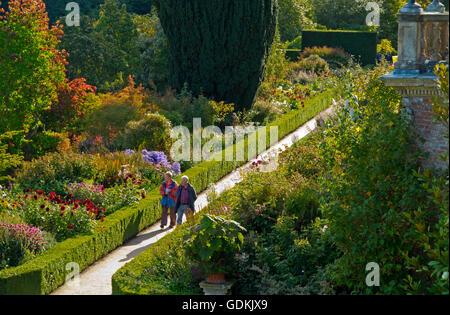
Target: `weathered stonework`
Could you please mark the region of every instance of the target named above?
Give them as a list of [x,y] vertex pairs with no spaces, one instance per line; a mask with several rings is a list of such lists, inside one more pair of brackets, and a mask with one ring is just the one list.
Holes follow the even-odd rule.
[[421,138],[416,142],[420,148],[429,153],[429,157],[423,161],[423,167],[437,169],[447,169],[449,161],[443,161],[439,158],[449,149],[448,140],[444,137],[446,129],[444,125],[436,122],[433,116],[433,97],[444,97],[438,86],[437,76],[433,74],[433,70],[436,65],[442,63],[448,64],[449,58],[449,17],[448,12],[442,12],[442,7],[437,0],[424,11],[415,1],[409,1],[399,13],[399,27],[398,60],[394,68],[394,72],[380,77],[385,84],[395,88],[403,98],[403,105],[413,120],[416,133]]
[[226,283],[222,284],[212,284],[205,281],[204,281],[200,283],[200,287],[204,290],[205,295],[218,295],[216,296],[223,295],[228,295],[231,289],[235,282],[236,281],[230,281]]
[[448,140],[444,136],[446,129],[445,125],[437,124],[433,116],[434,114],[432,110],[432,98],[413,97],[403,98],[404,105],[411,109],[412,108],[415,130],[422,139],[417,139],[417,145],[424,151],[430,153],[427,159],[423,160],[422,165],[424,168],[439,169],[446,169],[448,166],[449,160],[443,161],[439,158],[446,152],[448,152],[449,146]]

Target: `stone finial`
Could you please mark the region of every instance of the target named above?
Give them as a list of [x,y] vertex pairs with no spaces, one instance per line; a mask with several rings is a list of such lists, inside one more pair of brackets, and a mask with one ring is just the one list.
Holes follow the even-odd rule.
[[409,0],[408,3],[405,4],[400,11],[401,14],[418,14],[423,12],[421,5],[416,3],[415,0]]
[[443,4],[438,0],[435,0],[427,7],[426,12],[433,12],[444,13],[445,11],[445,5]]

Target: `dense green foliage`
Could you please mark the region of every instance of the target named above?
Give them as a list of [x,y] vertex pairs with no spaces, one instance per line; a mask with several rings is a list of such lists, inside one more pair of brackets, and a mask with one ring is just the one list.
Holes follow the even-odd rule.
[[67,50],[69,54],[68,59],[68,76],[72,79],[83,77],[87,78],[87,83],[98,87],[99,91],[105,92],[123,87],[127,83],[123,81],[130,75],[136,73],[139,62],[139,49],[137,42],[139,35],[138,31],[130,13],[128,13],[125,6],[120,6],[119,0],[108,0],[100,6],[99,17],[96,21],[89,17],[83,17],[80,23],[80,27],[64,27],[64,35],[60,46]]
[[216,100],[235,104],[236,109],[249,109],[255,100],[255,95],[264,75],[265,64],[275,33],[277,14],[276,0],[252,0],[248,1],[232,0],[208,0],[183,1],[175,0],[161,0],[156,2],[161,23],[168,39],[170,60],[170,84],[180,91],[186,83],[196,97],[201,93]]
[[[241,255],[237,259],[237,266],[227,276],[238,279],[233,294],[448,294],[448,174],[419,170],[421,151],[411,151],[414,137],[410,122],[401,110],[401,98],[394,90],[383,85],[379,77],[391,69],[384,64],[368,72],[357,68],[348,73],[348,80],[344,80],[347,102],[338,102],[336,116],[323,125],[323,129],[295,145],[278,158],[279,168],[272,173],[261,173],[264,163],[254,163],[254,170],[246,173],[243,181],[217,199],[212,198],[206,213],[234,219],[247,229]],[[114,293],[119,294],[195,294],[198,281],[204,277],[192,268],[190,276],[164,275],[164,268],[154,267],[156,262],[163,265],[167,262],[186,271],[192,262],[180,256],[177,249],[178,239],[185,234],[190,226],[197,224],[199,218],[194,218],[189,224],[156,245],[156,249],[149,249],[113,276]],[[373,261],[380,265],[381,280],[379,288],[366,285],[366,265]],[[436,104],[439,120],[448,123],[448,101]],[[440,72],[442,90],[448,94],[448,75],[445,70]],[[165,258],[160,255],[159,250],[164,250]],[[173,243],[175,248],[163,244]]]
[[[227,271],[227,277],[237,279],[233,294],[448,294],[448,174],[419,168],[422,152],[411,146],[416,136],[400,105],[401,97],[392,89],[384,86],[379,77],[391,68],[384,64],[365,70],[355,65],[347,51],[363,64],[375,63],[376,33],[383,38],[377,50],[395,53],[397,26],[396,14],[405,1],[377,1],[382,7],[380,28],[364,26],[367,0],[352,1],[266,0],[158,0],[153,15],[150,0],[81,0],[81,27],[63,27],[66,1],[42,0],[12,0],[0,3],[0,206],[0,294],[49,293],[65,281],[67,262],[77,262],[82,270],[161,217],[159,186],[166,171],[173,171],[179,183],[180,166],[199,193],[245,162],[185,162],[180,165],[166,158],[173,140],[169,136],[172,125],[192,126],[192,118],[201,117],[203,126],[212,124],[223,130],[226,125],[263,125],[278,127],[278,137],[283,137],[333,103],[337,112],[327,123],[320,119],[320,129],[271,161],[258,159],[237,186],[219,197],[210,194],[206,217],[188,217],[188,223],[149,249],[113,276],[114,293],[163,294],[200,294],[198,282],[213,272]],[[436,98],[433,107],[436,120],[448,128],[448,67],[436,67],[440,87],[447,99]],[[381,268],[381,287],[370,287],[365,284],[367,262],[377,262]],[[308,33],[307,28],[330,28],[371,32],[327,31]],[[291,51],[291,62],[285,56],[286,47],[300,49],[303,43],[304,51]],[[420,0],[424,7],[430,0]],[[247,148],[248,136],[242,142]],[[245,160],[252,158],[246,151]]]
[[277,0],[280,8],[278,23],[278,28],[280,33],[281,41],[283,42],[287,41],[291,41],[301,34],[302,31],[306,29],[313,29],[315,25],[312,19],[312,5],[311,1],[305,0]]
[[40,116],[43,110],[52,104],[56,100],[58,87],[64,79],[65,54],[56,49],[61,33],[60,26],[49,27],[47,14],[42,1],[22,1],[17,0],[11,1],[10,11],[4,12],[0,8],[0,133],[22,131],[22,137],[12,143],[16,145],[15,152],[19,153],[24,140],[32,140],[37,133],[37,129],[40,125]]
[[[59,20],[64,17],[70,12],[65,10],[66,6],[70,1],[54,0],[44,0],[50,20],[53,24],[58,18]],[[151,12],[151,6],[152,0],[120,0],[121,4],[125,4],[129,12],[140,14],[147,14]],[[79,0],[75,2],[78,3],[80,7],[80,14],[92,16],[98,14],[100,5],[105,0]],[[0,7],[7,8],[9,0],[2,0]]]
[[170,152],[170,149],[173,142],[171,138],[170,139],[171,124],[165,117],[158,114],[148,114],[141,120],[128,122],[125,128],[123,138],[124,136],[124,147],[131,149],[140,149],[151,148],[156,151]]
[[205,214],[198,225],[191,228],[190,234],[186,235],[184,246],[188,258],[197,263],[201,272],[206,275],[210,275],[230,271],[232,267],[235,257],[239,252],[244,242],[244,238],[243,233],[247,231],[236,221],[224,219],[223,217]]

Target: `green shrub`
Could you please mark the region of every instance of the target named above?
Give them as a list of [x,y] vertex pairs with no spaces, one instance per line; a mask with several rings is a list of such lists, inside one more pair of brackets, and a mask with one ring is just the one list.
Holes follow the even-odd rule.
[[297,67],[298,69],[306,72],[319,73],[325,72],[329,71],[328,63],[318,55],[309,55],[309,56],[305,58],[300,60]]
[[317,218],[321,216],[318,190],[313,188],[311,182],[303,186],[299,185],[291,192],[286,201],[286,214],[290,215],[297,218],[300,226],[305,226],[309,224]]
[[126,125],[123,137],[124,141],[124,146],[128,149],[149,149],[153,151],[161,151],[169,154],[173,139],[170,136],[171,124],[165,117],[158,114],[152,114],[148,113],[142,120],[136,121],[131,121]]
[[32,190],[42,190],[48,193],[55,192],[60,195],[65,195],[65,185],[70,182],[82,182],[86,179],[91,179],[96,171],[96,165],[92,156],[79,154],[71,152],[60,153],[60,152],[50,153],[44,156],[29,162],[24,162],[22,168],[17,172],[16,181],[23,189],[28,188]]
[[[346,52],[354,56],[355,59],[365,65],[376,64],[377,46],[377,32],[346,31],[315,30],[317,31],[303,31],[302,36],[302,41],[303,49],[314,47],[324,47],[322,46],[341,48]],[[323,58],[331,65],[331,61],[321,56]]]
[[[432,228],[432,223],[437,211],[428,205],[428,194],[422,187],[415,174],[419,166],[421,151],[411,152],[413,135],[411,123],[401,111],[401,97],[394,89],[384,86],[379,76],[392,69],[381,66],[362,75],[356,77],[349,91],[349,104],[338,111],[335,124],[330,124],[324,134],[324,142],[320,145],[321,158],[327,163],[325,168],[327,172],[323,174],[323,190],[329,192],[328,201],[323,207],[324,216],[330,220],[330,231],[341,256],[330,266],[329,270],[335,284],[349,292],[361,294],[400,294],[410,292],[405,287],[409,282],[416,283],[425,281],[417,268],[408,261],[410,256],[421,260],[423,256],[422,241],[418,236]],[[371,262],[376,262],[382,270],[380,287],[368,287],[365,281],[367,274],[366,265]],[[409,220],[410,216],[417,216],[413,223]]]
[[8,170],[15,168],[21,165],[23,158],[21,155],[16,154],[12,154],[8,152],[8,148],[7,141],[10,141],[11,139],[16,133],[8,132],[10,133],[5,133],[0,135],[0,184],[4,184],[11,180],[11,177],[7,173]]
[[322,271],[326,265],[334,260],[336,256],[336,252],[327,229],[327,221],[318,219],[301,231],[296,230],[297,223],[295,217],[283,216],[268,230],[264,233],[251,233],[245,236],[245,244],[239,259],[238,275],[238,281],[233,289],[235,295],[301,295],[334,294],[333,290],[326,274]]
[[274,41],[270,50],[270,54],[267,60],[266,65],[266,70],[265,72],[266,80],[283,80],[287,74],[288,66],[288,60],[286,59],[285,52],[287,46],[281,42],[278,32],[277,31]]
[[289,177],[293,175],[293,174],[298,173],[307,178],[314,178],[321,174],[324,167],[324,163],[321,158],[319,152],[319,147],[316,140],[320,140],[320,135],[316,133],[311,135],[310,135],[299,144],[294,144],[294,146],[280,154],[279,158],[282,162],[282,166],[285,170]]
[[253,122],[264,124],[275,121],[283,111],[279,108],[272,102],[264,100],[257,100],[249,113],[249,119]]
[[318,56],[323,59],[333,68],[340,68],[345,67],[349,65],[352,59],[353,58],[342,49],[338,48],[333,48],[324,46],[322,47],[313,47],[305,48],[301,55],[303,59],[308,58],[312,56]]
[[380,53],[386,54],[390,53],[391,54],[395,54],[396,52],[395,48],[392,47],[392,42],[387,39],[382,39],[380,43],[380,44],[377,45],[377,52]]
[[234,267],[234,257],[240,250],[244,240],[243,233],[247,231],[237,222],[222,217],[204,214],[199,224],[191,229],[190,234],[185,237],[185,244],[186,255],[193,261],[199,264],[200,270],[206,275],[210,275],[224,272],[225,273],[230,272]]

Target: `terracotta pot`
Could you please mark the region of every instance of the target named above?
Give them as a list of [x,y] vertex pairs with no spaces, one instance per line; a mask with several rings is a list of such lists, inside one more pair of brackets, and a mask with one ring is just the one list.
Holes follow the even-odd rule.
[[225,273],[222,272],[222,273],[213,274],[208,276],[206,281],[209,283],[214,284],[222,284],[226,283],[225,277]]

